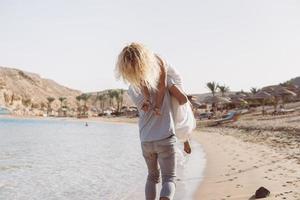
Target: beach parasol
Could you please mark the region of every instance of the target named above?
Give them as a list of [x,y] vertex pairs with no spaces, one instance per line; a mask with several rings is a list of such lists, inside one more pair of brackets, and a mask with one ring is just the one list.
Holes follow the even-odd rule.
[[216,96],[208,96],[202,101],[207,104],[212,104],[212,108],[214,113],[215,113],[216,105],[219,104],[224,105],[222,104],[227,104],[231,102],[228,98],[224,97]]
[[272,94],[273,96],[274,94],[275,99],[274,104],[274,108],[275,112],[277,109],[277,105],[279,100],[278,98],[281,98],[282,100],[282,104],[284,104],[286,98],[290,97],[294,97],[298,95],[294,92],[289,90],[288,89],[281,86],[277,86],[279,87],[274,88],[274,90]]
[[265,103],[265,101],[268,100],[273,99],[273,97],[270,93],[263,91],[259,91],[259,92],[252,96],[251,99],[258,100],[260,100],[262,103],[262,112],[264,115],[265,111],[264,109]]
[[231,102],[228,98],[224,97],[216,96],[207,96],[203,101],[204,103],[211,104],[226,104]]
[[248,104],[248,102],[242,98],[238,97],[232,97],[231,100],[232,103],[235,104],[241,105],[242,104]]

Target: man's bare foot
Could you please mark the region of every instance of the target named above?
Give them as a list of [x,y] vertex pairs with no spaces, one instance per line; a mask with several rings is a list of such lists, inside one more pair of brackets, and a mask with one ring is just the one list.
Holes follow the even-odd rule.
[[189,141],[188,140],[184,142],[184,150],[187,154],[191,154],[191,147]]

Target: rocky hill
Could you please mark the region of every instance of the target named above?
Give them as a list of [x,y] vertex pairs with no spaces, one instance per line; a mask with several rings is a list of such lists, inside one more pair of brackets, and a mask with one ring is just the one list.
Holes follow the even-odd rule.
[[71,89],[63,86],[51,80],[43,78],[36,74],[23,71],[18,69],[3,67],[0,66],[0,107],[5,107],[14,112],[21,115],[26,111],[29,112],[29,110],[41,110],[46,109],[43,107],[47,107],[47,98],[50,97],[56,98],[55,99],[52,104],[53,108],[57,109],[60,105],[59,97],[66,97],[65,104],[70,108],[76,108],[76,97],[82,93],[80,91]]
[[299,88],[300,86],[300,76],[295,78],[294,78],[290,80],[291,83],[298,86]]

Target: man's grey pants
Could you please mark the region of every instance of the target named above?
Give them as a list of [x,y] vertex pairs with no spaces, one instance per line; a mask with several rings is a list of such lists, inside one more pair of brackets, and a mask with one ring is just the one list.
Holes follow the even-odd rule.
[[160,193],[160,197],[166,197],[172,200],[174,196],[175,192],[176,163],[176,153],[175,151],[176,139],[175,135],[170,137],[162,140],[149,142],[143,142],[142,145],[143,156],[144,156],[148,169],[148,176],[145,188],[145,192],[146,200],[155,200],[156,196],[156,185],[160,180],[160,170],[162,177],[162,188]]

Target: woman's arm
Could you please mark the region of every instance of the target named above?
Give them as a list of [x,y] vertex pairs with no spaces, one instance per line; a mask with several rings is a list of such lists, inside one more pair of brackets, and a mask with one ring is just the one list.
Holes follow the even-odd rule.
[[160,115],[160,109],[162,105],[164,97],[166,90],[166,70],[163,63],[161,59],[159,59],[160,63],[160,73],[159,82],[158,84],[156,97],[155,102],[155,109],[154,107],[156,114]]
[[147,87],[148,86],[143,86],[142,89],[142,91],[144,99],[142,106],[142,110],[145,112],[147,112],[149,110],[150,106],[150,93]]
[[188,98],[176,85],[172,85],[169,89],[170,94],[178,100],[180,106],[181,105],[182,105],[188,102]]

